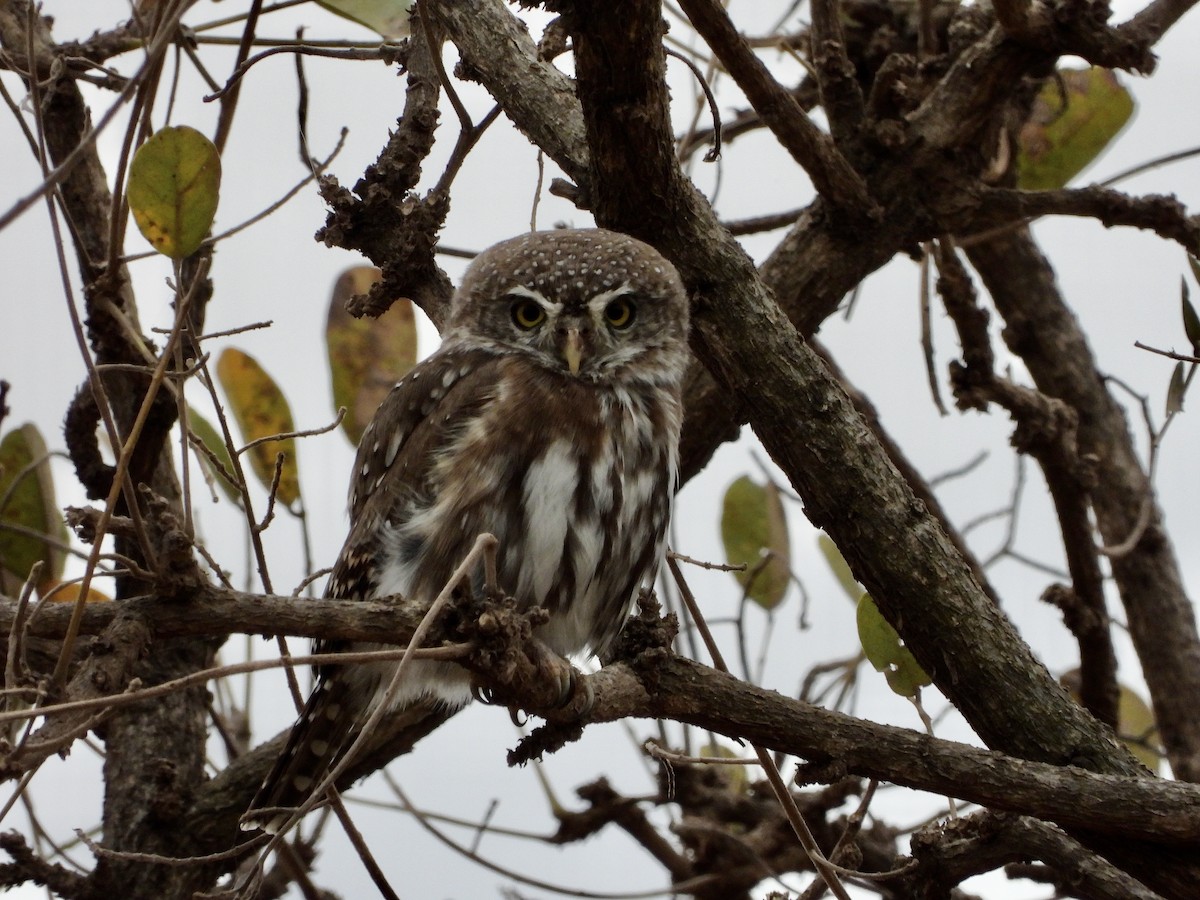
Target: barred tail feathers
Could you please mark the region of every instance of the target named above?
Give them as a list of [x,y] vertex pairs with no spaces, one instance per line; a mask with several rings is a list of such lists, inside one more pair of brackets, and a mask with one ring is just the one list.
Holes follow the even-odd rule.
[[356,733],[359,720],[358,707],[351,700],[349,679],[335,676],[319,680],[289,736],[286,746],[256,794],[240,823],[243,831],[259,829],[275,834],[283,825],[292,810],[305,802],[319,782],[340,759]]

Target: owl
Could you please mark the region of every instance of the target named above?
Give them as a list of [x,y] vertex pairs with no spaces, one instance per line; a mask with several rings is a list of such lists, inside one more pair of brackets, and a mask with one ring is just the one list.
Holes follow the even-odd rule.
[[[441,347],[394,386],[361,438],[349,493],[350,532],[328,582],[325,596],[349,601],[397,596],[428,607],[483,532],[496,535],[498,584],[522,610],[542,606],[549,615],[536,634],[558,654],[600,653],[618,634],[641,585],[652,580],[664,551],[666,530],[676,486],[682,382],[687,362],[688,304],[678,273],[666,259],[645,243],[606,230],[560,230],[529,234],[501,243],[475,258],[453,299]],[[297,806],[342,755],[386,691],[398,662],[324,667],[283,753],[242,819],[243,828],[274,830],[286,819],[279,809]],[[390,712],[410,707],[458,709],[472,696],[469,673],[452,662],[412,661]],[[315,646],[321,652],[370,649],[377,645],[324,641]]]

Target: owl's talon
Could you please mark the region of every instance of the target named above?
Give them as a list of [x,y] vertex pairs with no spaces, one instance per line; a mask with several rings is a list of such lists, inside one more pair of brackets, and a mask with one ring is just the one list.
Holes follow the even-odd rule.
[[471,684],[470,691],[473,699],[485,705],[494,705],[495,702],[493,693],[489,687],[474,682]]
[[594,691],[588,676],[580,672],[572,665],[568,665],[566,672],[559,675],[560,689],[559,695],[554,705],[555,709],[564,709],[571,708],[581,717],[590,712],[595,703]]

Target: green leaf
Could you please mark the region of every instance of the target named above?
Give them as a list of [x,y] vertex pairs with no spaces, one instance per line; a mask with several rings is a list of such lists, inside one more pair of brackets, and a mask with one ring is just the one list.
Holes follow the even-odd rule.
[[1161,767],[1162,751],[1156,722],[1152,710],[1136,692],[1124,685],[1119,685],[1118,716],[1118,732],[1119,736],[1130,752],[1152,771],[1157,773]]
[[784,598],[790,579],[790,550],[787,523],[778,489],[772,484],[758,485],[747,476],[742,476],[730,485],[724,496],[721,531],[727,562],[732,565],[747,565],[747,571],[733,573],[749,597],[766,610],[774,609]]
[[388,392],[415,364],[417,356],[417,335],[412,302],[406,298],[398,299],[387,312],[376,319],[355,318],[346,310],[346,302],[353,296],[366,293],[381,277],[379,269],[369,266],[358,266],[345,271],[336,282],[329,307],[326,330],[326,341],[335,407],[345,407],[347,414],[340,424],[352,443],[358,443],[364,430]]
[[[728,786],[737,794],[747,794],[750,786],[747,774],[747,767],[743,765],[724,765],[711,768],[721,773],[727,780]],[[698,755],[702,758],[740,760],[742,756],[731,748],[719,743],[711,739],[710,742],[700,747]]]
[[1181,301],[1183,322],[1186,335],[1192,346],[1193,355],[1200,355],[1200,317],[1191,303],[1189,291],[1186,280],[1181,279]]
[[[39,592],[60,579],[65,565],[65,554],[57,544],[66,543],[69,537],[55,498],[54,486],[45,443],[35,425],[28,422],[0,439],[0,523],[22,527],[30,535],[0,528],[0,587],[10,594],[19,590],[37,561],[44,562],[38,584]],[[43,535],[57,543],[53,545],[34,535]]]
[[1190,254],[1187,254],[1187,259],[1194,279],[1200,284],[1200,260]]
[[898,633],[882,616],[869,594],[863,593],[858,602],[856,618],[860,642],[868,660],[876,670],[882,672],[893,692],[901,696],[915,697],[921,687],[930,684],[931,680],[905,646]]
[[159,253],[175,259],[186,258],[198,249],[211,228],[217,207],[221,174],[220,157],[214,144],[201,133],[187,126],[175,126],[162,129],[149,138],[137,151],[130,166],[127,193],[130,210],[141,233]]
[[1184,376],[1184,362],[1177,362],[1172,374],[1168,390],[1165,408],[1167,415],[1182,413],[1184,408],[1183,401],[1186,388],[1186,382]]
[[[236,348],[228,348],[222,352],[217,364],[217,374],[243,437],[247,443],[270,436],[295,431],[289,405],[281,390],[254,358]],[[285,505],[291,506],[300,495],[294,438],[289,438],[258,443],[248,451],[252,468],[262,484],[269,488],[273,477],[277,454],[284,453],[283,466],[276,497]]]
[[1084,69],[1063,69],[1058,72],[1059,79],[1048,79],[1035,101],[1029,117],[1019,134],[1018,187],[1028,190],[1044,190],[1061,188],[1098,157],[1128,122],[1134,109],[1133,99],[1111,70],[1096,67]]
[[[1118,721],[1117,730],[1118,736],[1134,756],[1148,768],[1157,773],[1161,766],[1163,751],[1153,712],[1139,694],[1123,684],[1118,684]],[[1079,668],[1075,668],[1061,675],[1059,681],[1068,691],[1076,703],[1081,703],[1081,672]]]
[[840,550],[832,539],[826,533],[822,532],[818,535],[818,546],[824,556],[829,567],[835,576],[846,595],[853,601],[857,601],[863,592],[862,587],[854,577]]
[[373,30],[388,40],[396,40],[410,35],[409,14],[415,0],[317,0],[318,4],[335,14]]
[[[230,476],[235,472],[228,448],[224,440],[213,425],[189,405],[188,410],[188,425],[193,434],[216,459]],[[241,493],[238,486],[213,465],[209,458],[198,452],[196,457],[204,469],[232,502],[238,503],[241,499]]]

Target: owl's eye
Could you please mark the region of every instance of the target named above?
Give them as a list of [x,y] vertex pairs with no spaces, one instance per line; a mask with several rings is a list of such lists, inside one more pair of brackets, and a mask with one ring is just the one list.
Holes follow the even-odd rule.
[[542,324],[546,317],[545,309],[532,298],[520,298],[515,301],[510,309],[513,323],[523,330],[531,330]]
[[629,297],[623,296],[615,299],[606,306],[604,312],[605,319],[614,328],[622,330],[631,326],[635,318],[636,312],[636,306]]

